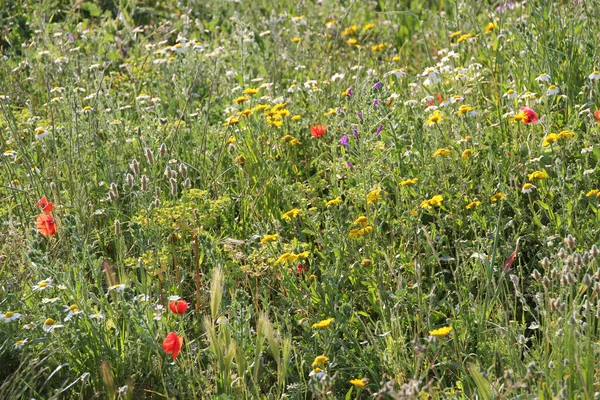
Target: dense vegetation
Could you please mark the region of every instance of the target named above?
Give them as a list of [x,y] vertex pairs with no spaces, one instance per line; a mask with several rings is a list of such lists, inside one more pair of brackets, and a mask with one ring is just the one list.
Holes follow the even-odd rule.
[[597,28],[600,3],[577,1],[484,2],[475,0],[445,1],[175,1],[121,0],[24,2],[6,0],[0,10],[0,279],[0,398],[299,398],[487,399],[534,398],[596,398],[600,390],[600,328],[599,171],[600,72]]

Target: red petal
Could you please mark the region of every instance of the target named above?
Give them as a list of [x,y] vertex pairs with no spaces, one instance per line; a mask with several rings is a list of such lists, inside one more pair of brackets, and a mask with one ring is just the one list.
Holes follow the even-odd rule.
[[56,225],[54,220],[52,216],[48,214],[40,214],[36,220],[36,226],[38,230],[42,235],[47,236],[54,236],[56,232]]
[[44,196],[35,204],[39,207],[43,209],[48,203],[47,197],[45,196]]

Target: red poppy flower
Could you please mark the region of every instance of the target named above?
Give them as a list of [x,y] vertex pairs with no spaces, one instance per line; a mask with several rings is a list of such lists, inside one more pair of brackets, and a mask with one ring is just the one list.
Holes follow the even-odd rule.
[[317,125],[315,126],[310,126],[311,135],[316,138],[320,138],[323,137],[326,132],[327,128],[327,126]]
[[600,125],[600,110],[596,110],[593,114],[596,119],[597,123],[599,123]]
[[48,201],[46,196],[43,196],[36,204],[37,206],[41,208],[43,212],[47,214],[51,212],[53,208],[53,203],[49,202]]
[[301,274],[308,271],[308,267],[300,263],[297,266],[297,274]]
[[162,344],[163,351],[168,354],[172,354],[172,358],[174,361],[181,350],[184,338],[180,336],[179,337],[176,333],[172,332],[167,335]]
[[56,233],[56,224],[53,217],[49,214],[40,214],[37,218],[36,222],[36,226],[38,230],[42,235],[47,236],[54,236]]
[[176,314],[184,314],[188,307],[188,303],[186,301],[180,300],[176,300],[178,301],[172,301],[169,303],[169,307],[172,312]]
[[535,123],[538,122],[538,116],[534,110],[529,107],[521,107],[519,111],[523,113],[526,117],[524,121],[523,122],[527,124]]

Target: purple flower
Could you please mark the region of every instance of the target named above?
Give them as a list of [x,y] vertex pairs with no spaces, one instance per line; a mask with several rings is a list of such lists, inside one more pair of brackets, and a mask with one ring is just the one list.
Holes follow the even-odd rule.
[[348,135],[343,135],[341,139],[340,140],[340,144],[344,146],[348,146],[349,145],[348,140]]
[[379,80],[378,82],[374,84],[372,88],[374,89],[378,89],[381,88],[382,84]]
[[380,104],[380,101],[377,99],[375,99],[373,103],[374,106],[376,106]]
[[346,160],[346,164],[348,168],[353,168],[353,164],[347,161]]
[[358,133],[356,129],[354,129],[352,133],[353,133],[354,136],[358,141],[359,137]]
[[358,112],[358,117],[360,120],[361,121],[363,120],[363,116],[362,112]]
[[348,88],[346,91],[346,96],[349,97],[353,95],[353,91],[352,88]]
[[379,126],[376,132],[376,135],[379,135],[382,131],[384,128],[384,126],[383,125],[379,125]]

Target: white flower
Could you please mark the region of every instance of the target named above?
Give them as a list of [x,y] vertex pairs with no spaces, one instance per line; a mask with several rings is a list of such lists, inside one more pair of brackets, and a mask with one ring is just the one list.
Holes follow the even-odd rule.
[[593,73],[589,75],[588,78],[592,81],[600,80],[600,71],[595,70],[597,71],[591,72]]
[[95,313],[88,316],[90,317],[88,318],[92,319],[96,319],[96,322],[100,322],[100,320],[104,319],[104,315],[98,312]]
[[217,318],[216,322],[218,325],[223,324],[224,324],[228,323],[228,318],[225,316],[221,316]]
[[47,289],[52,287],[53,280],[52,278],[48,278],[46,279],[41,281],[36,285],[33,286],[32,291],[39,291]]
[[338,80],[343,80],[345,76],[345,74],[340,73],[336,73],[331,77],[331,81],[334,82]]
[[66,321],[70,320],[73,316],[78,315],[83,313],[76,304],[72,304],[71,306],[64,305],[63,311],[67,313],[67,317],[66,315],[65,320]]
[[553,84],[551,85],[550,85],[546,93],[547,96],[551,96],[555,95],[559,93],[559,90],[557,86]]
[[136,295],[133,299],[134,301],[139,302],[145,302],[149,301],[149,296],[145,294],[139,294],[141,295]]
[[118,293],[122,292],[127,286],[128,285],[122,284],[118,284],[111,286],[108,288],[108,292],[115,291]]
[[28,340],[26,339],[22,339],[24,340],[19,340],[16,342],[15,343],[14,347],[16,350],[20,349],[26,344]]
[[174,301],[180,300],[182,298],[178,295],[172,295],[170,296],[169,297],[169,302]]
[[316,368],[310,372],[309,375],[310,377],[314,376],[318,379],[321,379],[324,375],[325,374],[320,368]]
[[419,101],[412,99],[414,100],[409,100],[404,102],[404,105],[409,106],[413,106],[419,103],[417,102]]
[[54,303],[60,299],[59,297],[51,298],[47,298],[43,297],[41,301],[43,305],[44,304]]
[[406,75],[406,71],[403,69],[397,68],[393,70],[388,72],[386,75],[388,76],[392,75],[396,76],[396,78],[400,79]]
[[526,194],[527,193],[531,193],[536,187],[536,186],[530,183],[527,183],[523,185],[522,189],[522,193]]
[[30,330],[32,330],[36,328],[37,326],[37,324],[33,322],[31,322],[24,325],[23,324],[23,329]]
[[547,74],[541,74],[541,75],[534,79],[538,82],[547,82],[551,80],[551,77]]
[[17,320],[21,318],[21,314],[20,313],[16,313],[9,311],[6,312],[0,315],[0,320],[5,321],[3,322],[8,323]]
[[511,100],[517,98],[518,95],[517,94],[513,89],[509,89],[503,96],[505,98],[509,100]]
[[591,147],[582,148],[581,150],[581,154],[590,153],[593,151],[593,146],[589,146]]
[[595,168],[593,169],[589,169],[584,171],[583,174],[584,176],[593,174],[595,172]]
[[47,136],[48,134],[48,130],[42,127],[37,127],[35,130],[35,139],[38,140],[39,140]]
[[422,76],[427,77],[428,82],[432,83],[436,83],[440,82],[440,80],[438,76],[438,72],[436,68],[434,68],[428,67],[430,68],[426,68],[422,74]]
[[51,318],[47,318],[44,322],[43,326],[43,330],[50,333],[51,331],[52,333],[55,329],[63,327],[63,325],[56,324],[56,322],[55,320]]

